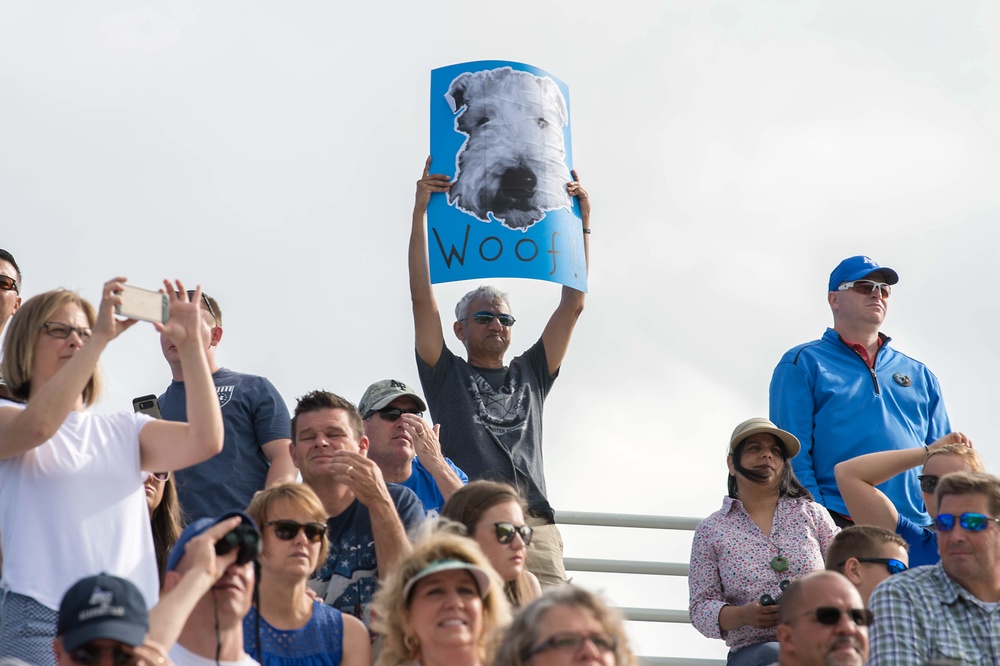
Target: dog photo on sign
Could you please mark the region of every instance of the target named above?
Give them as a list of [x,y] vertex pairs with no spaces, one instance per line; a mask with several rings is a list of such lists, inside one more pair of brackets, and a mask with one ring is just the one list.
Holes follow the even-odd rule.
[[554,80],[507,67],[464,73],[453,79],[445,96],[455,117],[455,130],[465,135],[466,139],[456,157],[456,174],[448,196],[448,203],[484,222],[489,222],[491,217],[509,228],[524,231],[545,217],[546,211],[562,208],[572,209],[572,202],[566,190],[567,183],[572,179],[567,165],[563,128],[569,123],[566,100]]

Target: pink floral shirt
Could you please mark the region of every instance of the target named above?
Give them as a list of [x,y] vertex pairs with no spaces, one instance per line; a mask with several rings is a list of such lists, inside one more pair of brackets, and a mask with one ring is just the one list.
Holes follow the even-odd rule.
[[[736,650],[756,643],[776,640],[776,628],[762,629],[746,626],[734,629],[723,635],[719,625],[719,613],[724,605],[740,606],[756,601],[765,593],[777,598],[781,593],[779,583],[783,580],[793,580],[808,572],[823,569],[826,551],[834,535],[838,530],[826,509],[809,499],[781,497],[776,507],[770,536],[765,536],[745,510],[742,502],[726,497],[721,509],[699,523],[693,538],[689,577],[689,610],[692,624],[704,635],[710,638],[724,638],[729,649]],[[788,570],[778,573],[769,566],[772,558],[780,554],[788,560]]]

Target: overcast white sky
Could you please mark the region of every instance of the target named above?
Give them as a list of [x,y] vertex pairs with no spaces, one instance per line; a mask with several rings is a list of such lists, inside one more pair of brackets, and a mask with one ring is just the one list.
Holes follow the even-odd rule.
[[[5,3],[0,11],[0,246],[13,251],[25,271],[25,296],[63,285],[95,300],[105,279],[119,273],[154,289],[165,276],[200,283],[221,302],[226,325],[219,358],[227,367],[268,376],[288,400],[320,386],[357,400],[370,381],[392,376],[416,385],[405,258],[412,194],[428,145],[429,70],[469,59],[509,59],[543,67],[570,86],[575,165],[594,203],[590,296],[564,367],[546,408],[546,453],[550,496],[557,509],[703,516],[718,508],[725,488],[724,446],[735,423],[766,412],[770,374],[783,350],[819,336],[831,320],[824,296],[828,273],[842,257],[866,253],[901,273],[884,328],[899,349],[927,363],[940,379],[954,427],[969,433],[994,470],[1000,469],[994,385],[1000,375],[995,298],[1000,184],[1000,6],[990,2],[513,2],[502,3],[151,2]],[[135,395],[161,392],[170,378],[151,327],[143,324],[114,343],[104,357],[110,388],[98,410],[128,409]],[[689,539],[672,540],[567,528],[567,555],[686,560]],[[517,350],[536,340],[558,297],[558,285],[504,280],[512,295]],[[687,627],[636,626],[640,652],[722,657],[726,650]],[[579,575],[626,605],[687,606],[684,581],[614,583]],[[474,284],[438,288],[443,311]]]

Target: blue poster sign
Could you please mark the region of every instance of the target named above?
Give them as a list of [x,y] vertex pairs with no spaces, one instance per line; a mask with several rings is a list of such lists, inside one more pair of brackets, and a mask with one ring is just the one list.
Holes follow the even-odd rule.
[[432,196],[427,210],[429,263],[432,283],[492,277],[520,277],[557,282],[585,292],[587,275],[579,203],[567,194],[572,161],[568,87],[543,70],[521,63],[502,61],[479,61],[452,65],[431,71],[431,173],[447,174],[453,182],[449,192]]

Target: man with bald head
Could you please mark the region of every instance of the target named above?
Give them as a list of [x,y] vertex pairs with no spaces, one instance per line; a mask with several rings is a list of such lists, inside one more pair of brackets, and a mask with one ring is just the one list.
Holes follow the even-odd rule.
[[[791,462],[797,478],[821,505],[828,509],[838,526],[845,527],[852,523],[834,476],[834,467],[840,462],[878,451],[924,448],[950,432],[950,425],[937,378],[923,364],[895,350],[889,343],[891,339],[881,331],[893,287],[899,280],[897,272],[863,255],[846,258],[833,270],[828,283],[827,300],[833,316],[833,324],[820,339],[794,347],[786,353],[775,368],[770,385],[770,421],[799,438],[801,451]],[[911,469],[879,485],[901,515],[922,527],[932,522],[924,507],[916,469]]]
[[872,615],[864,606],[857,588],[843,575],[830,571],[815,571],[793,581],[781,597],[777,635],[780,646],[779,666],[863,666],[868,656],[868,626],[872,621]]

